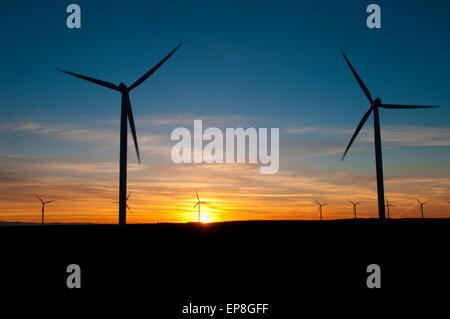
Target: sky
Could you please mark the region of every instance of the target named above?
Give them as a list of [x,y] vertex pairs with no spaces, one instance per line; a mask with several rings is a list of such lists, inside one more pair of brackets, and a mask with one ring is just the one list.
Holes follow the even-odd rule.
[[[357,207],[359,217],[377,217],[377,209],[372,117],[368,120],[343,163],[340,158],[358,123],[370,106],[338,50],[344,51],[373,95],[388,103],[438,105],[438,109],[416,110],[381,110],[385,191],[392,205],[391,217],[419,218],[416,198],[431,201],[425,207],[425,217],[450,217],[450,108],[449,80],[450,66],[450,3],[446,1],[149,1],[75,1],[2,1],[0,5],[0,68],[0,220],[40,222],[40,204],[34,193],[54,202],[46,207],[46,222],[77,222],[116,223],[118,218],[118,180],[120,97],[118,93],[58,72],[60,68],[115,83],[123,82],[130,85],[182,41],[184,45],[152,76],[130,94],[143,164],[138,165],[133,144],[129,141],[128,157],[129,223],[188,222],[197,219],[195,191],[211,205],[202,206],[202,221],[217,221],[261,219],[319,219],[314,199],[329,203],[324,209],[324,219],[352,218],[352,207],[348,200],[363,202]],[[280,128],[280,168],[277,174],[261,175],[257,164],[173,164],[170,155],[174,142],[169,139],[173,128],[184,127],[192,130],[195,119],[203,119],[203,127]],[[371,2],[381,6],[381,29],[368,29],[366,8]],[[81,7],[81,29],[68,29],[66,8],[72,2]]]

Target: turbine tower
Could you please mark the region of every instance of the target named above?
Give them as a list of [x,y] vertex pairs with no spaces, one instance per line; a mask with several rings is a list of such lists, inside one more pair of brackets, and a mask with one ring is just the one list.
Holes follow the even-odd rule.
[[199,224],[201,220],[200,217],[200,204],[209,204],[206,202],[200,201],[197,191],[195,192],[196,194],[197,200],[198,200],[196,204],[194,205],[193,210],[197,205],[198,207],[198,220]]
[[393,104],[386,104],[382,103],[380,97],[373,100],[369,91],[347,58],[343,51],[341,52],[346,62],[370,103],[370,108],[363,116],[348,144],[348,145],[341,159],[342,162],[359,132],[372,112],[373,112],[374,124],[375,159],[376,165],[377,185],[378,201],[379,219],[383,222],[385,219],[384,188],[383,177],[382,154],[381,134],[380,129],[379,108],[396,109],[410,109],[431,108],[435,108],[436,106],[403,105]]
[[45,201],[39,196],[35,194],[34,194],[40,201],[42,204],[42,211],[41,209],[42,216],[42,220],[41,222],[43,226],[44,223],[44,215],[45,205],[49,203],[53,202],[56,200]]
[[348,201],[353,205],[354,218],[356,219],[357,217],[357,213],[356,206],[362,202],[356,202],[356,203],[352,201]]
[[388,208],[392,207],[396,207],[394,205],[390,204],[386,196],[386,203],[385,207],[387,208],[388,219],[390,219],[390,209]]
[[424,218],[424,210],[423,208],[424,204],[428,203],[429,201],[422,202],[416,198],[416,200],[419,204],[418,207],[419,205],[419,209],[421,213],[421,217],[423,221]]
[[320,215],[320,219],[322,222],[322,206],[325,206],[329,204],[327,203],[321,204],[319,201],[315,200],[315,201],[318,205],[319,206],[318,211]]
[[130,86],[128,87],[123,83],[116,85],[112,83],[63,70],[58,70],[65,73],[94,83],[117,91],[121,93],[121,110],[120,133],[120,162],[119,185],[119,225],[122,226],[126,225],[126,210],[127,166],[127,121],[128,119],[132,134],[139,164],[140,164],[140,158],[134,120],[130,101],[129,94],[132,90],[141,84],[157,70],[168,59],[178,50],[182,43],[181,43],[151,69]]

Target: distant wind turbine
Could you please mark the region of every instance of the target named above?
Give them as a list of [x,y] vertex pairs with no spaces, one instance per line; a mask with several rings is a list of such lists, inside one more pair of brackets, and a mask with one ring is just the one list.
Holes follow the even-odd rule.
[[198,200],[196,204],[194,205],[193,210],[197,205],[198,207],[198,222],[200,223],[201,220],[200,215],[200,205],[203,204],[209,204],[206,202],[200,201],[197,191],[195,192],[196,194],[197,200]]
[[356,203],[352,201],[349,201],[353,206],[354,217],[356,220],[357,216],[357,208],[356,210],[357,205],[361,203],[362,202],[356,202]]
[[422,202],[416,198],[416,200],[419,204],[418,207],[419,205],[419,209],[421,213],[421,217],[423,221],[424,218],[424,210],[423,208],[424,204],[428,203],[429,201]]
[[315,201],[318,205],[319,206],[318,211],[320,215],[320,219],[322,222],[322,206],[325,206],[329,204],[327,203],[321,204],[319,201],[315,200]]
[[44,215],[45,205],[49,203],[53,202],[56,200],[45,201],[39,196],[35,194],[34,194],[40,201],[42,204],[42,211],[41,209],[42,217],[42,224],[44,224]]
[[141,84],[149,77],[168,59],[178,50],[182,43],[181,43],[151,69],[130,86],[128,87],[123,83],[116,85],[112,83],[97,79],[78,74],[63,70],[58,70],[65,73],[94,83],[120,92],[122,97],[121,102],[120,144],[120,162],[119,185],[119,225],[124,226],[126,223],[126,214],[127,162],[127,119],[128,119],[133,137],[135,147],[139,164],[140,164],[140,157],[133,115],[130,101],[129,94],[133,89]]
[[370,103],[370,108],[364,115],[357,127],[341,159],[342,162],[359,132],[372,112],[373,110],[374,118],[374,130],[375,152],[377,183],[377,184],[379,219],[383,222],[385,219],[384,189],[383,177],[382,158],[382,151],[380,127],[379,114],[379,108],[396,109],[409,109],[430,108],[434,108],[438,106],[399,105],[397,104],[382,104],[380,97],[373,100],[369,91],[347,58],[343,51],[340,51],[353,74]]
[[394,205],[390,204],[386,196],[386,202],[385,207],[387,208],[388,218],[389,220],[390,218],[390,207],[395,207]]
[[[126,198],[126,209],[127,209],[131,212],[132,212],[128,205],[128,200],[131,194],[131,192],[129,192],[128,196]],[[120,203],[118,202],[113,202],[116,203]]]

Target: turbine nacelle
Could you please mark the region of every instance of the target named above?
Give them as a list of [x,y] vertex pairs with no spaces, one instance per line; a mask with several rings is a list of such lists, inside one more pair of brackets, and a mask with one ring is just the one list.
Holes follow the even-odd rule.
[[377,97],[373,102],[372,106],[375,107],[380,107],[382,105],[381,100],[381,99]]
[[128,92],[128,87],[122,82],[121,82],[118,87],[119,91],[122,92]]

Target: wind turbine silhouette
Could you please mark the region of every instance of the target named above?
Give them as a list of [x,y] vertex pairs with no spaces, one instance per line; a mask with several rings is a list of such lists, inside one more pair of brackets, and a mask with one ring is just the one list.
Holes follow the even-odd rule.
[[354,218],[356,219],[357,217],[356,206],[362,202],[356,202],[356,203],[352,201],[349,200],[349,201],[353,206]]
[[130,86],[128,87],[123,83],[116,85],[112,83],[82,75],[59,69],[59,71],[94,83],[120,92],[122,97],[121,102],[120,144],[120,162],[119,185],[119,225],[124,226],[126,223],[126,210],[127,166],[127,119],[128,119],[133,137],[135,147],[139,164],[140,164],[140,158],[134,120],[129,96],[129,92],[144,82],[149,77],[168,59],[178,50],[182,43],[181,43],[151,69]]
[[56,200],[45,201],[39,196],[37,194],[33,194],[41,201],[42,205],[42,209],[41,211],[42,215],[42,219],[41,223],[44,224],[44,215],[45,205],[49,203],[53,202]]
[[386,196],[386,203],[385,207],[387,207],[388,219],[390,219],[390,209],[388,208],[392,207],[396,207],[394,205],[390,204]]
[[422,202],[416,198],[416,200],[419,204],[418,206],[420,207],[421,217],[423,221],[424,218],[424,212],[423,208],[424,204],[428,203],[429,201]]
[[341,159],[342,162],[347,153],[359,132],[372,112],[373,110],[374,120],[374,131],[375,153],[377,184],[378,202],[379,218],[382,222],[385,220],[384,187],[383,179],[382,156],[382,151],[380,127],[379,114],[379,108],[396,109],[409,109],[430,108],[434,108],[438,106],[401,105],[395,104],[387,104],[381,103],[381,99],[377,97],[374,101],[369,91],[351,64],[342,50],[340,50],[346,62],[370,103],[370,109],[365,113],[357,127]]
[[322,222],[322,206],[325,206],[329,204],[327,203],[321,204],[319,201],[315,200],[315,201],[319,206],[318,211],[320,214],[320,219]]
[[198,220],[199,224],[201,220],[200,217],[200,204],[209,204],[206,202],[200,201],[197,191],[195,192],[196,194],[197,200],[198,200],[196,204],[194,205],[193,210],[197,205],[198,207]]
[[[126,198],[126,209],[127,209],[131,212],[132,212],[128,205],[128,203],[127,203],[129,198],[131,194],[131,192],[129,192],[128,196]],[[120,203],[118,202],[112,202],[115,203]]]

